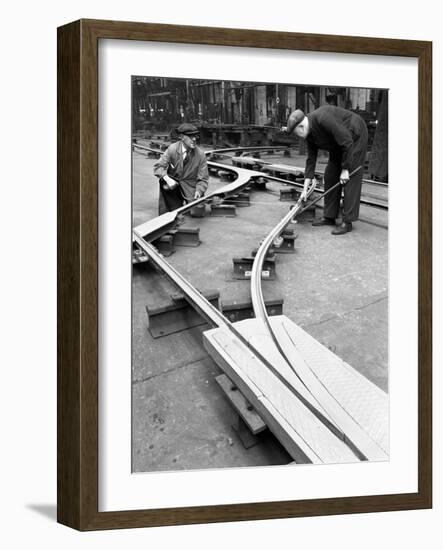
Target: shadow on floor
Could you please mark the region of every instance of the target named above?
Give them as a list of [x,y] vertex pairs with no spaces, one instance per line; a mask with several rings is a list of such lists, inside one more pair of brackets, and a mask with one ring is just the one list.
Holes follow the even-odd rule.
[[56,521],[57,515],[57,508],[55,504],[27,504],[25,507],[53,521]]

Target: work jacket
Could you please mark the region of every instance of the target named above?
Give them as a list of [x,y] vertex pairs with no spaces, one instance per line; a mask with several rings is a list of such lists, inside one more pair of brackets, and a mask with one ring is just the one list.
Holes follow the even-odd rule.
[[355,160],[361,157],[361,153],[366,150],[368,133],[365,121],[355,113],[337,106],[325,105],[306,115],[309,121],[309,132],[306,139],[308,151],[305,169],[305,178],[314,178],[318,149],[329,151],[331,160],[337,163],[341,163],[341,168],[351,171],[355,168]]
[[154,174],[160,178],[166,175],[170,176],[178,181],[184,197],[187,201],[192,201],[197,190],[202,196],[207,189],[209,177],[206,158],[204,153],[198,146],[193,150],[187,150],[185,162],[183,158],[184,147],[181,141],[171,144],[158,161],[154,165]]

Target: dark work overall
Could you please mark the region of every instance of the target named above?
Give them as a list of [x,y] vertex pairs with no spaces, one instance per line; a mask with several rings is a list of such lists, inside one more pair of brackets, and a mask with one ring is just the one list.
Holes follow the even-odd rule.
[[[160,186],[159,193],[159,215],[169,211],[173,211],[182,206],[187,202],[180,184],[171,190],[163,188],[162,177],[159,181]],[[182,170],[182,175],[188,164],[191,155],[188,151],[186,158],[183,162],[181,172]],[[178,181],[176,175],[178,174],[174,174],[174,178]]]
[[[352,222],[358,220],[359,212],[364,163],[366,158],[368,135],[365,121],[358,115],[350,111],[338,107],[326,106],[320,108],[307,116],[310,122],[310,132],[307,139],[308,147],[308,156],[305,177],[313,177],[318,149],[323,149],[329,151],[329,158],[324,175],[324,186],[326,191],[336,184],[340,179],[342,169],[347,169],[350,173],[359,166],[363,167],[344,185],[343,198],[343,223]],[[325,197],[324,218],[336,219],[339,214],[342,187],[339,186]]]
[[163,189],[163,181],[161,177],[159,180],[159,215],[160,215],[166,212],[170,212],[179,208],[185,203],[182,192],[180,185],[171,190]]

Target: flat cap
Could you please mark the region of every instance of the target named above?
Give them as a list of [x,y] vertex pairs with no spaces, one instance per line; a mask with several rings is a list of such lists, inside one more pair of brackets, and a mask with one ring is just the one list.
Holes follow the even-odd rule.
[[200,133],[199,132],[197,128],[197,127],[192,124],[188,123],[184,123],[177,127],[177,133],[180,134],[191,135]]
[[305,117],[305,115],[303,111],[299,109],[297,109],[291,113],[288,118],[287,125],[287,132],[291,134],[296,127],[301,122],[302,122]]

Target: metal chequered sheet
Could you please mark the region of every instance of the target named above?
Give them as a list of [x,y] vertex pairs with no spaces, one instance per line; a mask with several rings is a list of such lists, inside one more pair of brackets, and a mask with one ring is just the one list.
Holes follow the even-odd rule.
[[[266,400],[270,403],[307,445],[319,458],[322,463],[342,463],[359,461],[353,452],[337,437],[311,412],[301,402],[264,364],[257,360],[253,354],[246,346],[236,339],[228,332],[222,329],[214,329],[204,333],[206,339],[222,354],[230,359],[230,363],[236,366],[249,381],[250,386],[255,388],[256,397],[266,405]],[[240,328],[246,328],[247,321],[235,324]]]
[[282,325],[292,344],[303,357],[310,369],[329,392],[386,453],[389,449],[389,432],[388,428],[389,414],[389,402],[388,395],[353,368],[294,323],[284,316],[270,317],[272,326]]

